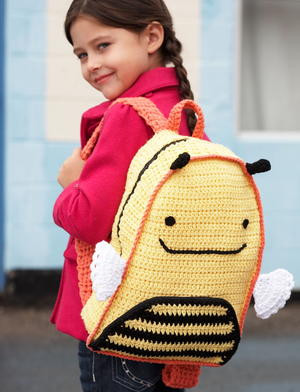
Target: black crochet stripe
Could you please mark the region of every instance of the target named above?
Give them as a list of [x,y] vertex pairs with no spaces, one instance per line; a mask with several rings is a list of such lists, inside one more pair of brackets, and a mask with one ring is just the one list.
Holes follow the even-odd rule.
[[222,255],[229,254],[236,254],[240,253],[243,249],[247,247],[247,244],[243,244],[240,248],[232,250],[220,251],[222,250],[176,250],[168,248],[162,239],[159,239],[159,241],[164,250],[169,253],[174,254],[218,254]]
[[[103,332],[90,346],[96,350],[116,350],[116,351],[149,358],[171,356],[179,359],[184,356],[195,356],[195,361],[200,357],[208,358],[216,356],[221,356],[224,364],[230,359],[237,349],[240,339],[240,334],[239,327],[234,310],[228,301],[218,298],[196,297],[156,297],[147,300],[137,305],[123,315],[108,326]],[[176,352],[175,350],[163,351],[155,351],[129,347],[112,343],[109,341],[111,336],[116,334],[125,337],[140,339],[148,342],[171,343],[193,343],[197,342],[210,343],[223,343],[234,342],[233,347],[225,352],[218,352],[210,353],[203,350],[185,350],[181,352]],[[216,326],[219,324],[229,325],[230,321],[233,325],[233,331],[227,334],[218,333],[208,334],[201,333],[190,335],[183,335],[155,333],[133,329],[125,326],[125,321],[130,320],[140,320],[151,322],[159,322],[172,325],[176,324],[183,325],[187,324],[198,325],[210,324]],[[221,306],[227,309],[227,316],[219,316],[214,314],[201,316],[178,316],[154,314],[151,310],[152,305],[176,305]]]
[[137,317],[134,317],[134,319],[140,318],[144,321],[156,322],[160,322],[166,324],[170,323],[173,324],[199,324],[199,320],[201,319],[201,324],[223,323],[221,324],[228,323],[229,317],[226,315],[222,316],[214,315],[176,315],[162,314],[154,313],[150,311],[146,310],[140,310]]
[[[192,342],[215,343],[227,343],[232,341],[236,341],[239,337],[238,331],[233,331],[227,334],[211,334],[213,335],[205,334],[182,335],[170,334],[165,334],[148,332],[137,330],[132,329],[124,327],[120,327],[115,329],[114,333],[124,337],[133,338],[149,341],[154,341],[160,343],[187,343]],[[102,344],[105,344],[105,341],[102,341]]]
[[122,218],[124,211],[125,208],[129,201],[131,197],[134,193],[137,186],[142,177],[145,172],[154,161],[158,158],[159,154],[168,148],[169,146],[174,145],[180,142],[186,141],[189,139],[186,138],[177,140],[171,142],[164,146],[157,152],[155,154],[145,165],[139,174],[137,179],[130,194],[128,196],[122,208],[117,226],[117,235],[119,238],[120,226],[120,222]]

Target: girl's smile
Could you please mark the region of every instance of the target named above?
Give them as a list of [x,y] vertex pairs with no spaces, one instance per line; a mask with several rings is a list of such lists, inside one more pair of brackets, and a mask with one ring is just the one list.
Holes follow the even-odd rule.
[[95,84],[99,86],[103,85],[106,82],[114,75],[114,72],[113,72],[111,73],[110,73],[103,75],[100,76],[95,78]]
[[102,93],[107,99],[112,100],[118,97],[126,90],[131,87],[141,74],[151,69],[162,65],[158,51],[163,37],[161,33],[161,25],[157,23],[150,24],[145,30],[140,33],[133,32],[127,29],[117,28],[101,24],[97,20],[90,16],[82,15],[75,20],[70,29],[73,42],[74,52],[80,60],[82,73],[85,80]]

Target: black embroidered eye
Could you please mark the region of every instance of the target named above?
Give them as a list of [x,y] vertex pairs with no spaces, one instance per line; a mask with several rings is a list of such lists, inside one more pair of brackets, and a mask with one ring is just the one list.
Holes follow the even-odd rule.
[[168,216],[170,217],[166,217],[165,220],[165,224],[168,226],[173,226],[176,222],[175,218],[172,216]]
[[249,221],[250,220],[246,219],[242,222],[244,223],[242,224],[245,229],[246,229],[249,223]]

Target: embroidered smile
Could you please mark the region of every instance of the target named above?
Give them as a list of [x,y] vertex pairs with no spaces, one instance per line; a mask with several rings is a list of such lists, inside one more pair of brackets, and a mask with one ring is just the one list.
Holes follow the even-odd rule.
[[172,249],[167,246],[162,239],[159,239],[160,244],[166,252],[173,254],[218,254],[222,255],[229,254],[237,254],[247,247],[247,244],[243,244],[240,248],[231,250],[217,250],[209,249],[201,250],[197,250],[181,249],[183,250]]

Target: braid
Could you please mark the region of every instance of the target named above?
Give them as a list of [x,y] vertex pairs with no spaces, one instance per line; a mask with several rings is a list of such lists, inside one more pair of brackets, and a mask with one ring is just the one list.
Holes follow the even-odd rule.
[[[182,46],[181,42],[177,39],[173,30],[165,27],[165,39],[163,47],[163,54],[166,61],[168,63],[170,62],[174,64],[176,72],[178,78],[180,83],[179,87],[181,99],[194,99],[194,95],[191,89],[191,86],[187,76],[187,71],[183,64],[183,60],[181,56]],[[187,118],[188,126],[191,132],[194,130],[197,120],[194,111],[190,110],[186,110],[187,114]]]

